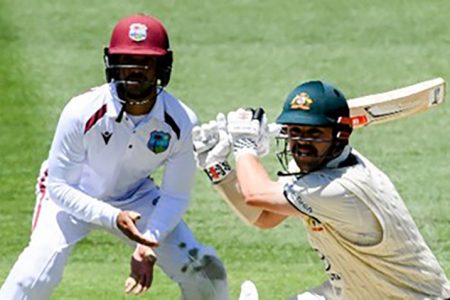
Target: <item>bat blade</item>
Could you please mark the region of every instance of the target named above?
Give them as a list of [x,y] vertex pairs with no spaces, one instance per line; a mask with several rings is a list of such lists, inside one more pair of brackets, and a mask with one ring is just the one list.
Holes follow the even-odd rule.
[[398,119],[410,116],[427,110],[443,103],[445,95],[445,81],[441,78],[436,78],[430,80],[387,92],[350,99],[348,102],[350,109],[350,116],[352,119],[354,129],[355,128],[392,121]]

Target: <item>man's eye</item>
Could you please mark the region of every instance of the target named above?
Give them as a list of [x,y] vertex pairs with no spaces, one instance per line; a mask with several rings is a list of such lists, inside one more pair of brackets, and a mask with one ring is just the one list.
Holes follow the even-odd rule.
[[322,136],[322,132],[317,130],[313,130],[309,132],[308,132],[310,136],[315,137],[320,137]]
[[299,136],[300,134],[301,133],[297,130],[290,130],[289,133],[290,136]]

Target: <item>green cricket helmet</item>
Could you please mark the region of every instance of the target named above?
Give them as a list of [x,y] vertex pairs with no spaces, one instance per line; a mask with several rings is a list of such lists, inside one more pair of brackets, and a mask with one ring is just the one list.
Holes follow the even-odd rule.
[[[348,140],[352,131],[352,121],[350,117],[349,108],[347,101],[343,93],[333,86],[322,81],[317,80],[304,83],[298,86],[289,93],[284,103],[282,112],[277,118],[276,123],[284,125],[298,125],[328,127],[333,127],[333,141],[316,141],[319,142],[330,142],[332,145],[325,161],[325,163],[337,157],[348,143]],[[277,155],[285,170],[291,154],[287,142],[290,138],[288,137],[286,128],[285,127],[280,138],[285,140],[284,149],[280,152]]]
[[298,86],[288,95],[283,106],[283,110],[275,122],[282,124],[291,124],[317,126],[333,126],[342,121],[342,118],[349,118],[349,108],[345,96],[336,88],[322,81],[309,81]]

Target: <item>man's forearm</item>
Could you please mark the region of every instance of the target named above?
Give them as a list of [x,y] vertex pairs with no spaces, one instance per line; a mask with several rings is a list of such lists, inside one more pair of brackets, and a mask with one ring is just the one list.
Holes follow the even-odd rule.
[[252,225],[257,221],[262,212],[262,209],[255,207],[250,206],[245,203],[245,200],[240,190],[235,171],[231,171],[222,181],[213,185],[215,189],[222,197],[229,206],[235,213],[243,221],[247,224]]
[[188,198],[184,198],[171,196],[166,194],[162,190],[161,195],[159,200],[150,217],[147,229],[146,234],[150,233],[152,237],[159,241],[163,240],[175,227],[181,220],[187,209],[190,202]]
[[246,198],[254,195],[259,194],[269,187],[274,184],[267,173],[260,161],[259,157],[249,154],[242,154],[236,162],[236,169],[237,177],[242,193]]
[[48,186],[50,198],[59,206],[64,210],[78,219],[86,222],[96,224],[111,229],[116,227],[116,220],[120,210],[107,203],[91,197],[63,182],[56,181],[50,177]]

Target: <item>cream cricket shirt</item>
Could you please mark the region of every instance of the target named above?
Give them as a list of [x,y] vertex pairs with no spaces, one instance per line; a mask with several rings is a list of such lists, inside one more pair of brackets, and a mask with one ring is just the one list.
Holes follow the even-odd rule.
[[307,216],[303,220],[307,230],[309,242],[324,264],[337,299],[441,299],[450,297],[450,284],[438,262],[422,237],[407,208],[388,177],[357,152],[352,150],[354,162],[351,166],[326,168],[305,176],[292,183],[285,184],[285,194],[288,201]]
[[158,239],[163,238],[180,220],[188,205],[196,171],[191,134],[192,127],[197,122],[195,114],[180,101],[165,91],[161,91],[151,112],[135,126],[125,112],[121,123],[115,121],[122,106],[118,101],[114,84],[105,84],[72,99],[66,106],[61,114],[49,155],[49,193],[51,198],[67,212],[84,221],[111,228],[115,226],[115,220],[120,210],[109,204],[133,200],[133,195],[144,186],[155,185],[148,176],[164,164],[164,172],[160,190],[161,196],[150,224],[150,232]]

